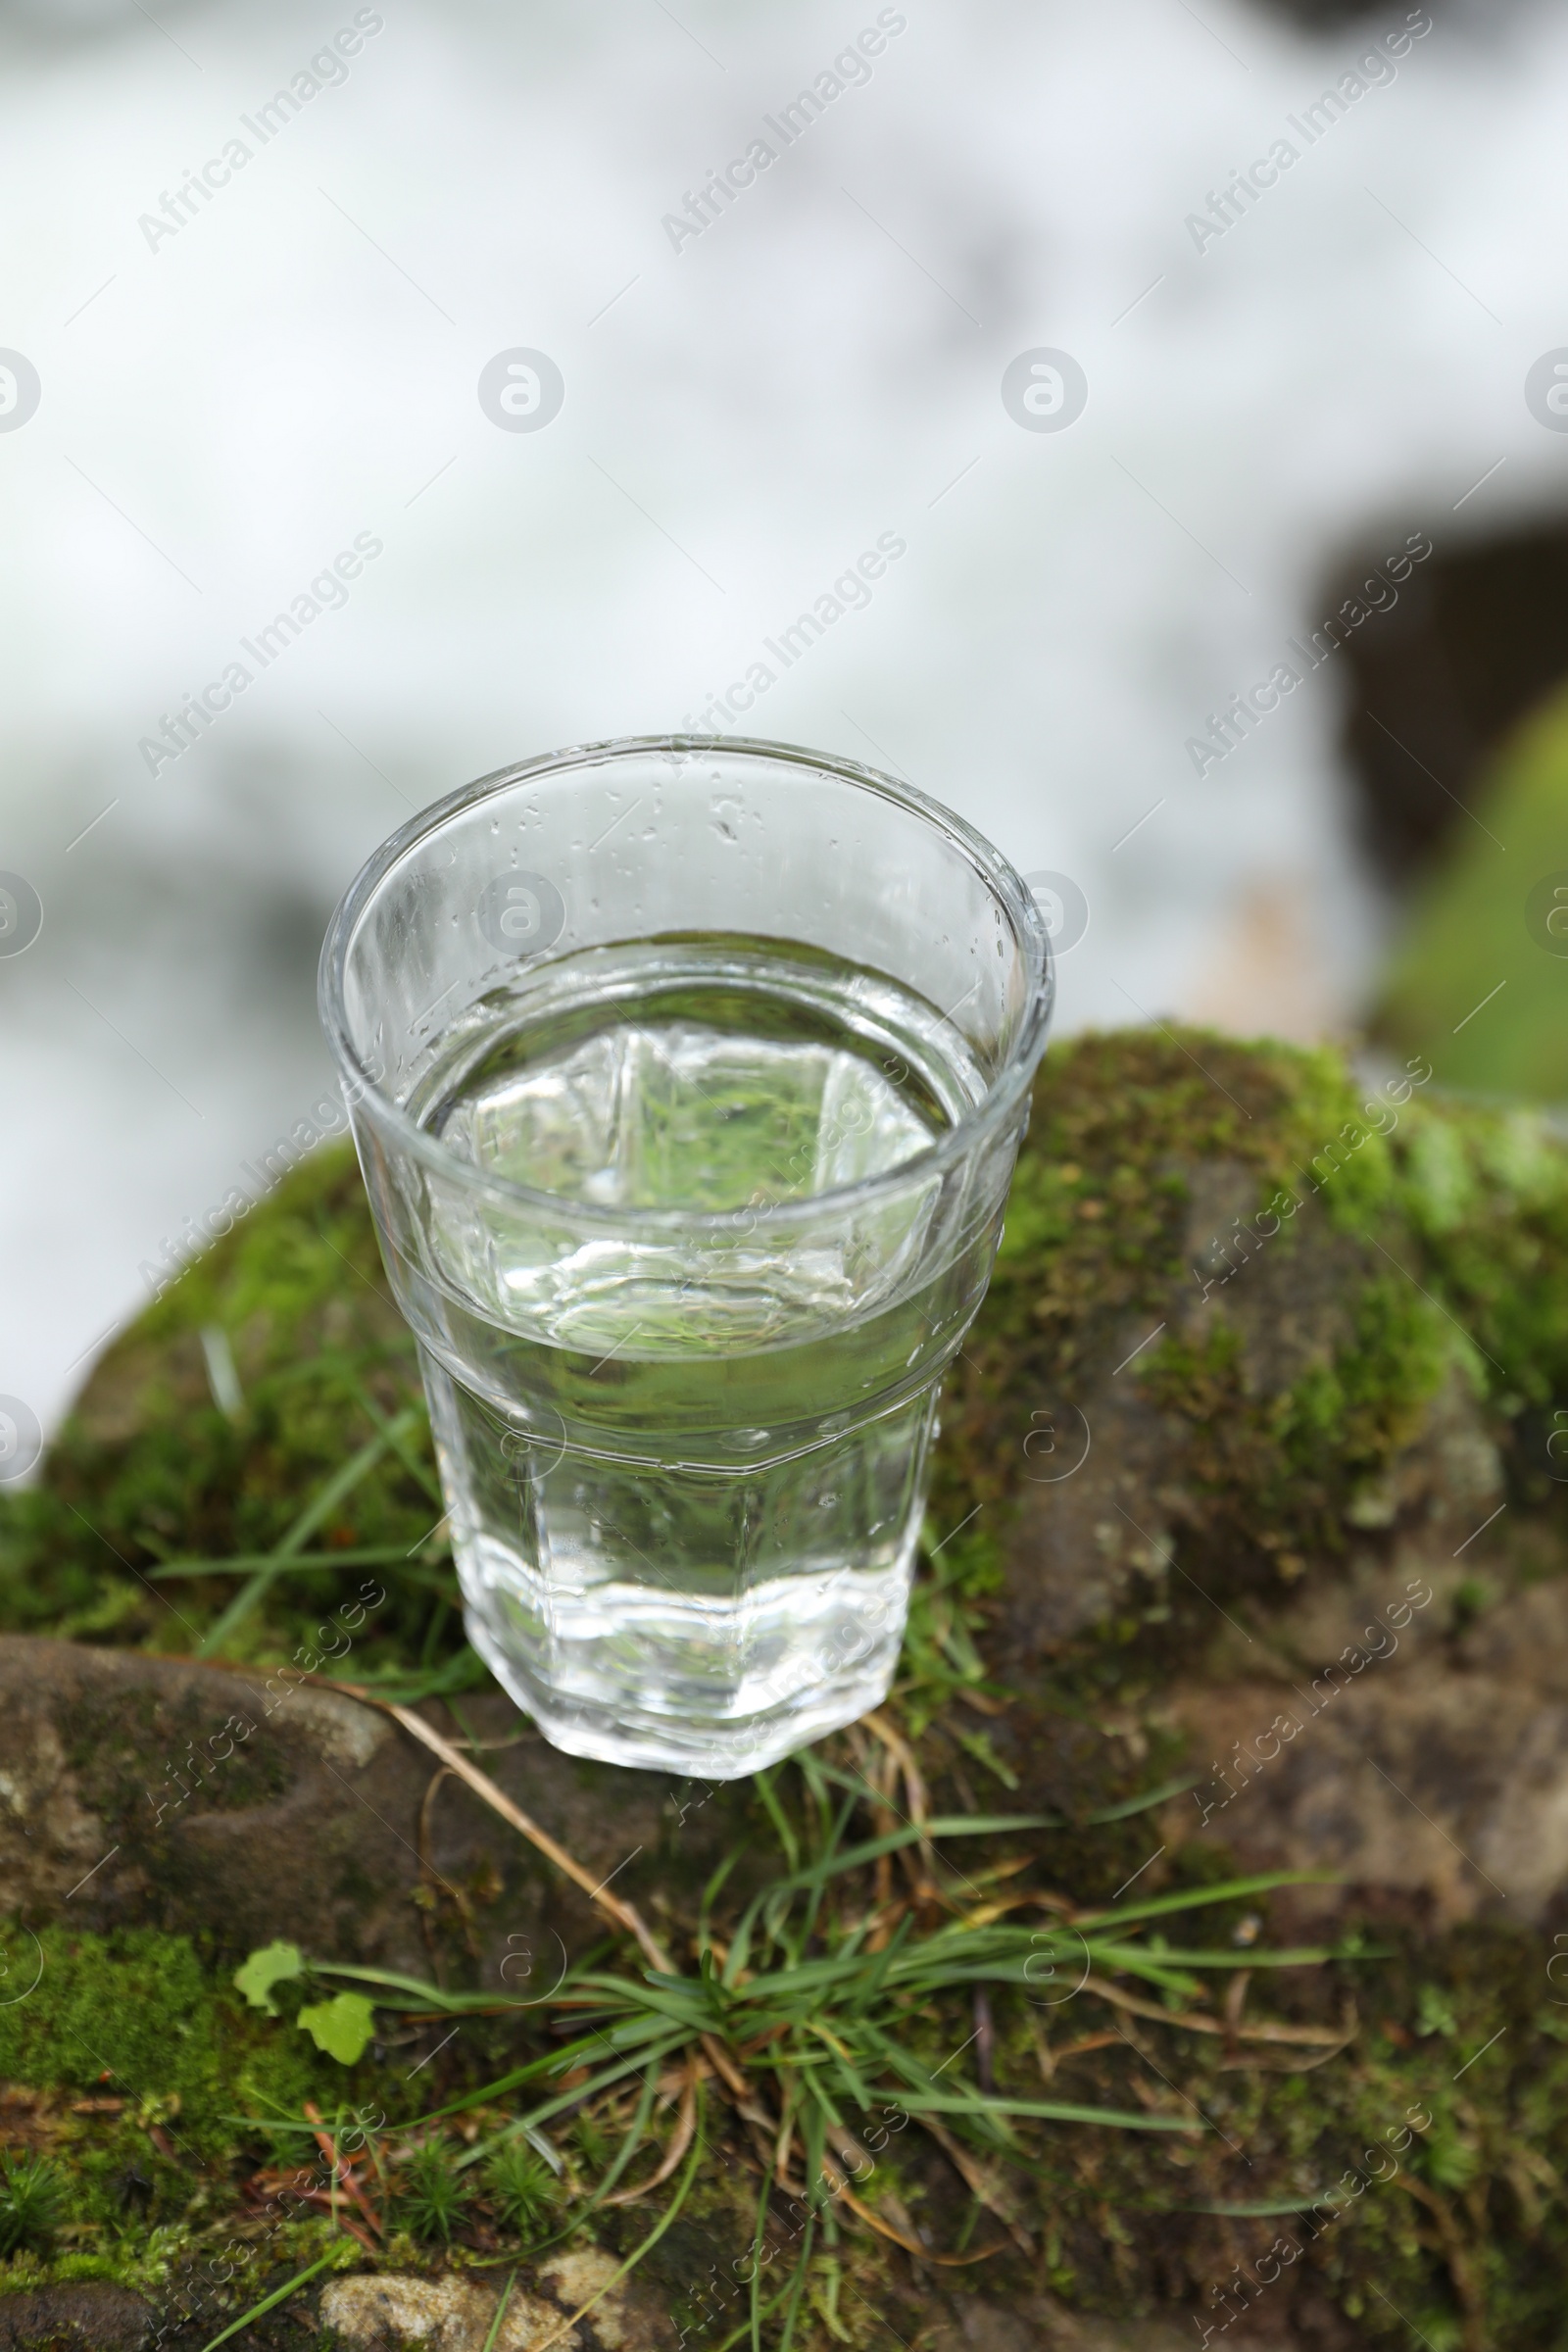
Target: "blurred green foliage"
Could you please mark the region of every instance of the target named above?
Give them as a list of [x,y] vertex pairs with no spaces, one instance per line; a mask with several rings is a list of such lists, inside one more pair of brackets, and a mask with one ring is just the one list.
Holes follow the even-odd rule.
[[1483,1095],[1557,1102],[1568,1101],[1568,911],[1560,913],[1561,938],[1544,928],[1552,905],[1531,899],[1555,876],[1565,885],[1559,908],[1568,910],[1568,698],[1565,692],[1532,716],[1504,746],[1484,788],[1455,828],[1443,861],[1416,891],[1373,1021],[1374,1034],[1400,1052],[1418,1051],[1432,1057],[1439,1083]]

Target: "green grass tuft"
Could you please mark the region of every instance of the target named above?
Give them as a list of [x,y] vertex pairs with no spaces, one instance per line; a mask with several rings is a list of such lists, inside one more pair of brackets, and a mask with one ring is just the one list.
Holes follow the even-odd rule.
[[489,2200],[506,2226],[525,2242],[541,2234],[554,2208],[558,2194],[553,2174],[532,2149],[519,2139],[510,2139],[492,2153],[484,2168],[484,2185]]
[[0,2153],[0,2257],[8,2259],[24,2248],[40,2253],[49,2251],[65,2214],[65,2181],[57,2167],[50,2160],[27,2151],[16,2155]]
[[398,2185],[398,2210],[416,2236],[424,2241],[450,2243],[455,2230],[462,2222],[473,2197],[472,2185],[460,2170],[457,2155],[443,2137],[416,2144],[404,2159]]

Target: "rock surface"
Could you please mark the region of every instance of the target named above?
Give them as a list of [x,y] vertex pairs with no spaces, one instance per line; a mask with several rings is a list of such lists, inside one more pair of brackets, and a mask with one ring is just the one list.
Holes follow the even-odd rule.
[[[1225,1263],[1216,1249],[1259,1200],[1256,1174],[1237,1163],[1184,1169],[1187,1197],[1175,1271],[1148,1303],[1116,1319],[1074,1368],[1043,1389],[1033,1427],[1049,1429],[1050,1445],[1021,1436],[1017,1513],[1010,1532],[1004,1646],[1013,1672],[1124,1609],[1168,1599],[1174,1550],[1183,1535],[1210,1535],[1226,1498],[1215,1491],[1215,1460],[1188,1410],[1149,1395],[1138,1362],[1156,1339],[1201,1362],[1221,1338],[1235,1348],[1230,1369],[1238,1396],[1259,1415],[1284,1402],[1298,1384],[1355,1348],[1355,1296],[1378,1261],[1374,1246],[1313,1218],[1290,1247],[1258,1245],[1205,1295],[1191,1271],[1217,1272]],[[1422,1403],[1411,1430],[1350,1505],[1358,1526],[1419,1525],[1444,1555],[1480,1525],[1502,1497],[1503,1475],[1494,1436],[1475,1389],[1455,1371]],[[1289,1575],[1300,1575],[1304,1561],[1287,1559]]]
[[[484,1969],[505,1972],[514,1993],[537,1979],[543,1990],[598,1933],[587,1900],[381,1710],[301,1682],[26,1637],[0,1637],[0,1879],[10,1907],[33,1924],[61,1918],[97,1930],[132,1922],[212,1938],[237,1956],[281,1936],[313,1951],[428,1975],[428,1925],[440,1913],[473,1936]],[[725,1795],[716,1790],[681,1824],[675,1788],[653,1774],[615,1773],[564,1756],[539,1740],[502,1693],[473,1693],[462,1709],[487,1774],[595,1871],[632,1893],[651,1884],[678,1838],[684,1864],[701,1871],[723,1837]],[[431,1717],[453,1740],[468,1733],[432,1702]]]
[[[394,2272],[334,2277],[322,2287],[304,2290],[289,2305],[296,2335],[308,2313],[347,2352],[527,2352],[552,2337],[567,2352],[673,2352],[676,2332],[636,2279],[615,2280],[616,2263],[592,2248],[566,2253],[537,2267],[519,2266],[497,2328],[507,2276],[430,2278]],[[63,2352],[78,2345],[85,2352],[142,2352],[167,2335],[149,2302],[120,2287],[96,2281],[6,2293],[0,2288],[0,2352]],[[181,2325],[172,2338],[181,2347],[205,2340],[212,2326],[204,2321],[193,2334]],[[592,2301],[593,2308],[572,2325],[572,2316]]]
[[[1414,1237],[1367,1219],[1361,1233],[1333,1225],[1298,1171],[1298,1212],[1276,1236],[1248,1225],[1260,1197],[1256,1168],[1218,1158],[1162,1163],[1181,1178],[1180,1217],[1169,1261],[1129,1306],[1089,1324],[1071,1361],[1016,1388],[1002,1408],[1017,1475],[993,1656],[1007,1681],[1090,1655],[1108,1630],[1132,1648],[1144,1626],[1184,1611],[1191,1633],[1168,1682],[1142,1659],[1126,1673],[1139,1704],[1105,1716],[1181,1735],[1200,1785],[1161,1816],[1172,1851],[1189,1836],[1227,1849],[1241,1868],[1333,1872],[1345,1885],[1288,1901],[1303,1923],[1354,1907],[1396,1908],[1439,1928],[1488,1914],[1540,1924],[1568,1902],[1568,1552],[1554,1517],[1521,1518],[1499,1446],[1501,1427],[1472,1372],[1450,1362],[1405,1414],[1395,1444],[1296,1534],[1289,1524],[1311,1481],[1281,1473],[1268,1447],[1301,1393],[1357,1363],[1359,1300],[1377,1278],[1424,1298]],[[1248,1479],[1278,1485],[1270,1510],[1249,1509]],[[1110,1188],[1084,1165],[1080,1204],[1098,1205]],[[1032,1717],[1021,1727],[1015,1758],[1044,1736]],[[1145,1374],[1174,1349],[1182,1375]]]
[[1568,1583],[1558,1581],[1502,1594],[1466,1634],[1446,1632],[1461,1572],[1450,1559],[1409,1546],[1389,1570],[1368,1566],[1346,1593],[1319,1595],[1276,1623],[1249,1672],[1234,1642],[1235,1680],[1181,1684],[1167,1698],[1168,1718],[1191,1736],[1200,1785],[1164,1814],[1162,1826],[1172,1839],[1197,1833],[1223,1845],[1247,1869],[1325,1870],[1341,1878],[1340,1887],[1296,1891],[1291,1907],[1306,1918],[1406,1898],[1420,1919],[1441,1929],[1486,1914],[1538,1924],[1554,1915],[1568,1889]]
[[0,2292],[0,2352],[66,2352],[66,2348],[83,2347],[85,2352],[142,2352],[154,2342],[156,2321],[151,2306],[140,2297],[106,2281],[86,2281],[10,2293]]
[[[319,2295],[319,2319],[349,2352],[391,2352],[391,2347],[427,2347],[429,2352],[530,2352],[551,2336],[568,2352],[671,2352],[676,2330],[659,2315],[645,2289],[632,2282],[615,2283],[616,2264],[591,2248],[565,2255],[542,2266],[526,2285],[515,2283],[501,2312],[505,2285],[454,2276],[436,2279],[387,2273],[334,2278]],[[592,2309],[572,2326],[567,2319],[592,2301]]]

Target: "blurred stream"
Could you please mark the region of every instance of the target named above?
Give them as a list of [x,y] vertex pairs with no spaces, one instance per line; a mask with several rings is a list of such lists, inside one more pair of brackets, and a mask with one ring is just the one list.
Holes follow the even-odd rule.
[[[895,769],[977,822],[1024,870],[1071,876],[1091,918],[1061,969],[1064,1027],[1182,1014],[1308,1039],[1353,1025],[1388,932],[1389,904],[1355,843],[1336,754],[1343,667],[1328,661],[1220,759],[1188,748],[1326,616],[1315,600],[1347,551],[1391,554],[1422,535],[1439,554],[1568,505],[1568,438],[1526,405],[1527,371],[1568,337],[1561,124],[1568,111],[1568,20],[1558,8],[1382,12],[1317,32],[1226,0],[769,8],[610,0],[598,10],[418,5],[141,8],[105,4],[0,18],[7,269],[0,344],[38,371],[37,412],[0,430],[5,692],[0,858],[43,902],[41,936],[0,968],[7,1145],[0,1170],[0,1387],[52,1424],[106,1336],[147,1302],[159,1259],[321,1095],[330,1078],[314,1020],[314,959],[329,906],[373,843],[436,795],[510,759],[570,741],[691,724],[757,662],[775,674],[728,728],[828,747]],[[541,430],[501,429],[476,390],[487,362],[520,348],[556,363],[564,402]],[[1088,402],[1062,429],[1002,397],[1008,366],[1040,350],[1077,362]],[[169,719],[235,662],[250,680],[176,758]],[[759,138],[776,154],[705,223],[667,224]],[[1220,230],[1210,208],[1236,172],[1285,139],[1297,156]],[[832,587],[885,534],[906,544],[863,600]],[[261,661],[242,648],[299,601],[321,606]],[[820,632],[787,668],[763,648],[814,608]]]

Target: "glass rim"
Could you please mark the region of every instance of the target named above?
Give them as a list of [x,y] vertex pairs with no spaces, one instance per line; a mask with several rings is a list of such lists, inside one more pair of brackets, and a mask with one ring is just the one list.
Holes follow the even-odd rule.
[[[318,965],[318,999],[320,1022],[344,1079],[349,1107],[361,1102],[400,1149],[447,1181],[505,1204],[542,1210],[600,1228],[734,1232],[746,1218],[805,1222],[919,1178],[945,1173],[1004,1125],[1034,1076],[1054,1002],[1054,959],[1039,906],[1011,863],[976,829],[934,798],[858,760],[767,739],[674,733],[615,738],[569,746],[501,767],[440,798],[404,823],[374,850],[350,882],[327,924]],[[983,1098],[929,1146],[890,1169],[795,1200],[717,1210],[672,1207],[636,1208],[584,1201],[497,1175],[455,1152],[409,1114],[363,1060],[350,1034],[345,994],[347,960],[376,893],[408,854],[456,815],[514,786],[545,780],[586,766],[661,754],[736,755],[809,770],[884,799],[923,820],[962,851],[991,885],[1011,917],[1027,970],[1026,1007],[1006,1055]]]

